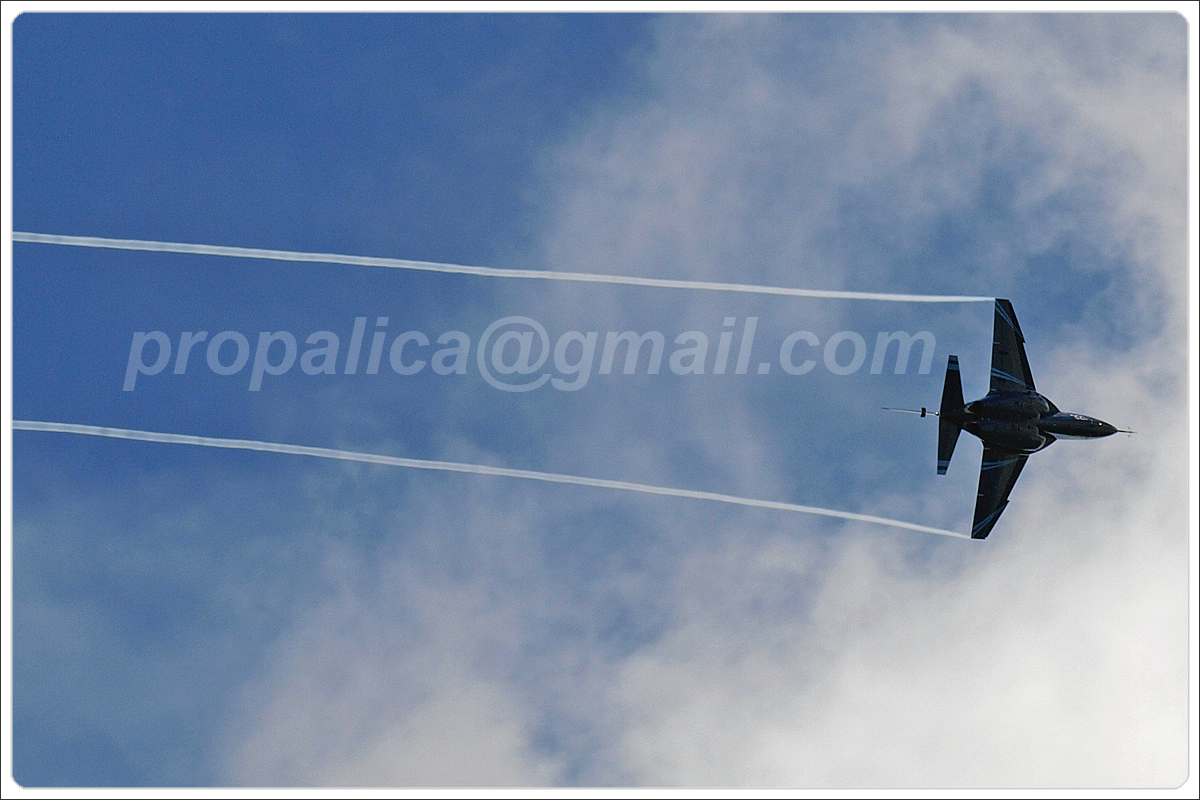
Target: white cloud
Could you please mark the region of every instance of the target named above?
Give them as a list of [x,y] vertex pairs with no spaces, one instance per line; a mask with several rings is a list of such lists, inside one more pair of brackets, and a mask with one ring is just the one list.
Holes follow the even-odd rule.
[[[454,481],[441,492],[436,485],[419,494],[412,517],[406,507],[386,506],[392,529],[405,534],[380,561],[371,558],[333,538],[325,540],[323,580],[312,605],[277,644],[265,671],[245,688],[237,724],[227,733],[232,754],[222,768],[232,781],[251,784],[410,785],[534,785],[554,782],[554,763],[529,745],[535,718],[508,681],[518,630],[518,595],[497,596],[487,580],[521,577],[520,554],[528,544],[520,514],[506,514],[496,501],[495,485],[456,493]],[[456,518],[464,498],[487,510],[486,515],[471,511]],[[384,486],[386,475],[364,476]],[[445,526],[458,524],[465,528],[451,535]]]
[[[1030,257],[1071,236],[1115,257],[1104,264],[1143,339],[1128,351],[1110,347],[1083,326],[1069,344],[1040,343],[1039,384],[1058,404],[1137,428],[1137,437],[1059,444],[1031,460],[1000,526],[986,543],[941,543],[847,527],[841,537],[823,538],[829,524],[529,487],[471,488],[452,500],[418,490],[394,525],[424,548],[391,550],[369,568],[352,556],[289,632],[253,690],[252,712],[230,732],[232,779],[258,782],[445,784],[627,781],[654,784],[861,786],[1172,786],[1186,776],[1187,552],[1184,380],[1182,36],[1176,18],[1003,17],[854,21],[855,37],[809,35],[810,19],[667,18],[646,72],[647,94],[602,108],[547,160],[548,212],[542,258],[554,268],[910,291],[963,282],[1021,292]],[[744,398],[696,390],[681,394],[680,417],[722,420],[686,433],[702,457],[736,466],[740,488],[769,494],[787,482],[756,437],[754,412]],[[614,438],[622,411],[593,404],[549,446],[596,474],[637,463],[653,474],[671,474],[670,434]],[[913,265],[947,213],[973,224],[980,262]],[[616,648],[598,621],[615,609],[639,617],[641,642]],[[685,316],[712,317],[709,298],[651,299],[623,314],[682,305]],[[984,196],[997,175],[1013,182],[1004,224],[989,218]],[[628,515],[639,551],[589,515]],[[578,287],[547,287],[560,309],[583,301]],[[563,564],[547,555],[555,545],[584,554]],[[866,204],[862,221],[840,217],[850,200]],[[1146,316],[1161,296],[1168,300],[1162,320]]]
[[[1174,786],[1186,777],[1187,596],[1186,481],[1169,430],[1131,448],[1128,441],[1057,444],[1059,458],[1031,463],[1003,523],[985,544],[970,543],[968,555],[940,551],[932,565],[915,565],[907,548],[879,535],[855,537],[839,548],[832,567],[757,563],[752,554],[788,542],[779,533],[763,542],[733,535],[718,553],[693,553],[682,571],[721,575],[721,603],[691,602],[701,581],[685,580],[676,586],[681,617],[669,636],[626,662],[613,688],[612,701],[633,720],[621,739],[621,756],[643,783],[838,786]],[[814,600],[786,619],[770,591],[785,575],[801,585],[819,584]]]

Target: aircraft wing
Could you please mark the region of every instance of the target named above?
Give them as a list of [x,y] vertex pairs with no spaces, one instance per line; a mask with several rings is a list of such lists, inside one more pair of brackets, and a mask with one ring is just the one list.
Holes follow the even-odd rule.
[[972,538],[981,539],[986,538],[996,523],[1007,504],[1009,495],[1027,459],[1026,455],[1005,453],[985,447],[981,465],[980,478],[972,530]]
[[1004,299],[995,299],[994,328],[990,392],[1027,391],[1035,391],[1034,383],[1024,348],[1024,338],[1020,328],[1011,302]]

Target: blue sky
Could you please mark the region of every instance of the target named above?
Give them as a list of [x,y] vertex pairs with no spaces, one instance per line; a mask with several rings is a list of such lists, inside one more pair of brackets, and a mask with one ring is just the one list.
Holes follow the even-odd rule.
[[[377,256],[451,263],[869,291],[995,295],[1014,300],[1039,388],[1061,406],[1139,430],[1137,437],[1058,445],[1030,461],[1003,521],[982,545],[826,519],[475,476],[430,474],[285,456],[17,431],[13,436],[13,775],[20,785],[333,785],[1172,786],[1186,776],[1187,619],[1186,336],[1185,25],[1177,16],[28,15],[13,22],[13,230]],[[963,437],[950,476],[934,476],[934,426],[878,407],[936,405],[947,354],[961,356],[967,395],[985,392],[991,307],[768,298],[17,243],[13,244],[13,418],[244,438],[578,474],[795,502],[965,529],[981,447]],[[249,371],[217,376],[198,345],[184,375],[167,368],[122,391],[136,332],[164,331],[176,352],[183,332],[259,332],[336,333],[344,355],[356,317],[387,333],[465,331],[474,343],[494,319],[533,317],[551,333],[662,330],[669,344],[660,375],[593,375],[579,391],[500,392],[483,382],[472,349],[467,374],[394,373],[307,375],[297,367],[248,391]],[[788,332],[809,329],[824,343],[836,332],[931,331],[937,342],[930,374],[830,374],[674,375],[666,365],[678,333],[740,331],[750,316],[759,320],[754,362],[771,361]]]

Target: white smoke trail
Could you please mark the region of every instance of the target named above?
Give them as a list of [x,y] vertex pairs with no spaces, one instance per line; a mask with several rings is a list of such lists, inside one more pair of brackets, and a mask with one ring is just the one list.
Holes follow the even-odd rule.
[[829,290],[816,290],[780,287],[583,273],[478,267],[388,258],[272,250],[226,246],[44,234],[13,231],[13,241],[98,248],[208,255],[243,258],[350,265],[462,274],[490,277],[553,280],[681,289],[692,289],[757,294],[840,299],[930,303],[993,302],[995,298],[975,296],[896,294]]
[[[904,302],[993,302],[994,298],[974,296],[921,295],[820,290],[581,273],[477,267],[386,258],[272,250],[212,245],[13,232],[13,241],[98,248],[177,253],[314,263],[325,263],[463,274],[492,277],[571,281],[664,288],[691,289],[786,296]],[[708,492],[646,485],[637,483],[490,466],[425,460],[261,441],[226,439],[62,423],[14,420],[14,430],[59,432],[156,442],[293,454],[411,468],[509,477],[719,502],[768,509],[833,517],[960,538],[971,538],[965,534],[876,516]]]
[[691,499],[707,500],[751,507],[832,517],[960,538],[971,538],[965,534],[902,521],[868,515],[774,501],[746,498],[711,492],[653,486],[629,482],[483,465],[417,459],[307,446],[249,440],[231,439],[40,421],[13,420],[13,430],[69,433],[143,441],[290,454],[409,468],[517,478]]

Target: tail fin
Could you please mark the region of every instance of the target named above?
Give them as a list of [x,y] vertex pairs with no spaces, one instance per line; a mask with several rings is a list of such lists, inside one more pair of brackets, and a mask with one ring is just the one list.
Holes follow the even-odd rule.
[[962,428],[957,423],[958,413],[964,406],[959,366],[957,355],[949,356],[939,415],[938,462],[937,471],[939,475],[945,475]]

